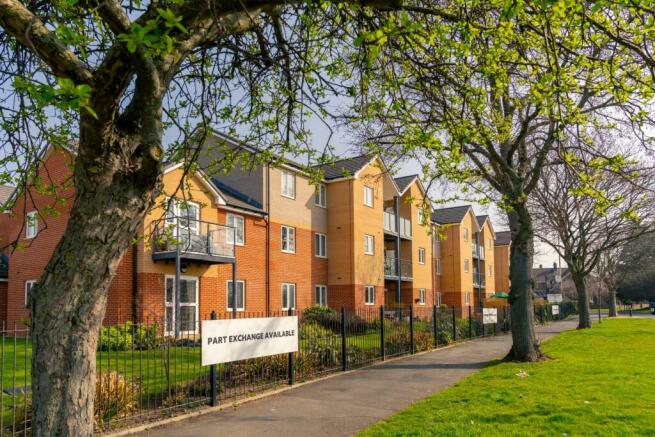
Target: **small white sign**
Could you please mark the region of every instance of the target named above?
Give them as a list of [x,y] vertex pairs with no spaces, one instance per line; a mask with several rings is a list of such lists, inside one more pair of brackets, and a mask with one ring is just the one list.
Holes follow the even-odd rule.
[[552,305],[552,315],[559,315],[560,311],[559,310],[559,305]]
[[497,323],[497,308],[483,308],[483,324],[493,324]]
[[547,298],[548,302],[554,303],[558,303],[562,302],[562,294],[547,294]]
[[265,356],[294,352],[298,350],[298,316],[293,316],[281,317],[216,320],[203,320],[201,324],[201,362],[203,366]]

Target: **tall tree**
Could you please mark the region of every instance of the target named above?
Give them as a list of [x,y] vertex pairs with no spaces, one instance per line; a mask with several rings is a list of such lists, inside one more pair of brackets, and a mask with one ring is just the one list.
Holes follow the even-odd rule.
[[402,15],[395,21],[369,21],[370,31],[360,42],[367,50],[368,71],[361,83],[370,90],[363,105],[362,128],[376,149],[399,154],[416,153],[425,157],[424,171],[429,179],[444,177],[460,182],[477,182],[477,192],[486,194],[506,211],[512,236],[510,296],[513,344],[509,358],[530,361],[539,359],[540,354],[534,331],[531,274],[534,251],[534,225],[526,199],[536,188],[543,168],[549,164],[554,152],[567,153],[566,138],[574,134],[583,122],[593,125],[603,117],[615,117],[642,122],[644,99],[652,91],[638,71],[628,74],[620,68],[610,71],[604,67],[604,58],[623,56],[625,49],[607,37],[593,32],[589,26],[570,18],[568,8],[578,7],[570,2],[506,2],[501,5],[490,2],[456,2],[461,22],[445,25],[437,20],[417,30],[411,17]]
[[620,258],[618,264],[619,280],[617,284],[617,293],[620,299],[625,302],[628,301],[637,302],[646,300],[655,301],[655,239],[651,238],[643,238],[630,241],[621,251]]
[[[610,257],[627,243],[635,239],[642,238],[655,230],[652,217],[655,194],[652,190],[655,179],[650,168],[644,168],[636,162],[632,162],[623,154],[613,154],[608,139],[598,138],[594,141],[601,143],[589,150],[582,140],[570,140],[576,143],[569,148],[577,151],[577,156],[565,155],[560,162],[544,169],[536,189],[531,197],[532,214],[535,220],[538,238],[553,248],[567,263],[577,292],[579,316],[578,329],[591,328],[591,322],[587,281],[588,276],[599,269],[602,261],[611,262]],[[610,272],[602,272],[605,277]]]

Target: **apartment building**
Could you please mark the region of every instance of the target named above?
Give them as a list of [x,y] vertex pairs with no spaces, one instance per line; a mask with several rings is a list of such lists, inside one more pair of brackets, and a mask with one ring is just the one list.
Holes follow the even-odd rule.
[[491,220],[488,215],[482,215],[476,217],[480,231],[475,234],[472,249],[473,265],[473,284],[475,292],[475,306],[478,307],[487,299],[492,297],[495,293],[495,285],[494,272],[495,261],[494,242],[496,238]]
[[509,293],[510,287],[509,271],[510,259],[511,235],[511,231],[501,231],[496,233],[496,237],[494,245],[494,256],[495,260],[494,271],[494,277],[495,289],[497,293]]

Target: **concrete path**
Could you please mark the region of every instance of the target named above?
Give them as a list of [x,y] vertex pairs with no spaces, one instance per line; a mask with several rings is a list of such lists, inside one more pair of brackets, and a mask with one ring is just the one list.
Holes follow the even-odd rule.
[[[204,415],[174,423],[137,434],[141,436],[227,436],[231,437],[246,436],[288,437],[303,436],[349,436],[379,420],[395,413],[412,403],[453,384],[482,367],[491,360],[504,356],[511,346],[511,336],[505,335],[470,342],[446,349],[395,360],[302,386],[230,409]],[[539,338],[543,340],[577,326],[577,320],[568,320],[537,328]]]

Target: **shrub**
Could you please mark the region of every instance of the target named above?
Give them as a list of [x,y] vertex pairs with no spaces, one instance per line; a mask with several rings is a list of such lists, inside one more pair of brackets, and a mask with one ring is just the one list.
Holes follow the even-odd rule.
[[156,347],[158,343],[157,328],[156,324],[149,327],[141,325],[133,325],[131,321],[128,321],[123,324],[105,327],[102,328],[100,333],[99,350],[108,351],[122,351],[135,349],[139,350]]
[[100,424],[116,416],[125,416],[131,414],[139,408],[139,404],[140,388],[138,384],[133,382],[118,372],[114,371],[103,371],[96,374],[95,395],[95,417],[96,423]]
[[437,340],[439,345],[446,345],[452,342],[452,335],[450,331],[438,331],[437,336]]
[[414,331],[414,349],[416,352],[429,350],[432,346],[433,340],[432,334],[427,331]]
[[326,319],[332,320],[336,320],[338,313],[333,309],[325,306],[319,305],[315,305],[307,308],[302,312],[303,322],[308,323],[320,323]]
[[299,335],[301,340],[319,340],[332,337],[334,336],[334,333],[317,323],[304,323],[300,325],[299,331]]

